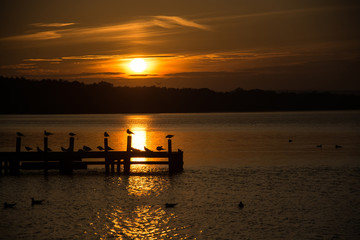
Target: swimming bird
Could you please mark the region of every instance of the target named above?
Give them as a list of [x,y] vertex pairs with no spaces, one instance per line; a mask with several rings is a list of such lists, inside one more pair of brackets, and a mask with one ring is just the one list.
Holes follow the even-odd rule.
[[342,146],[340,145],[335,145],[335,148],[342,148]]
[[238,205],[238,206],[240,209],[244,208],[244,205],[241,200],[239,204]]
[[165,207],[168,208],[172,208],[176,206],[178,204],[176,203],[165,203]]
[[31,151],[33,149],[31,147],[25,146],[26,151]]
[[15,203],[10,203],[4,202],[4,206],[3,204],[4,208],[12,208],[17,204]]
[[131,130],[127,129],[127,134],[131,134],[129,135],[134,134]]
[[88,152],[92,150],[90,147],[84,145],[83,148],[84,151]]
[[102,151],[105,149],[101,146],[97,146],[97,150],[98,148],[101,152]]
[[169,139],[175,136],[173,135],[167,135],[166,138],[170,138]]
[[43,152],[43,150],[41,150],[38,146],[37,148],[37,152]]
[[165,150],[162,146],[158,146],[156,149],[159,151]]
[[45,129],[44,134],[45,136],[49,136],[54,134],[50,132],[47,132]]
[[149,149],[144,146],[144,150],[147,152],[153,152],[153,151]]
[[290,143],[294,140],[291,139],[289,139],[288,142]]
[[104,132],[104,137],[109,137],[109,134],[106,132]]
[[44,200],[35,200],[32,196],[31,200],[32,198],[32,205],[38,205],[42,204]]
[[322,144],[318,145],[315,147],[319,148],[322,148]]
[[68,149],[67,149],[63,147],[61,147],[61,150],[64,152],[68,152]]
[[73,136],[72,137],[76,135],[75,133],[71,132],[70,131],[69,136]]
[[25,136],[20,132],[18,132],[16,133],[18,137],[20,137]]

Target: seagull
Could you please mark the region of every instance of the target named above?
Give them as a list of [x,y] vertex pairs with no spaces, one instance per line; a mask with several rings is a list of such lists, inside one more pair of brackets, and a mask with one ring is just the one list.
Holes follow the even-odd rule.
[[156,149],[159,151],[164,150],[165,150],[162,146],[158,146]]
[[168,208],[172,208],[176,206],[178,204],[176,203],[165,203],[165,207]]
[[101,151],[105,150],[104,149],[102,146],[98,146],[97,149],[99,149]]
[[144,146],[144,150],[147,152],[154,152],[152,151]]
[[38,152],[43,152],[43,150],[41,150],[38,146],[37,149]]
[[48,152],[51,152],[52,150],[50,148],[46,148],[47,153]]
[[167,135],[166,138],[170,138],[169,139],[175,136],[173,135]]
[[315,147],[319,148],[322,148],[322,144],[318,145]]
[[104,132],[104,137],[109,137],[109,134],[106,132]]
[[50,132],[47,132],[45,129],[44,134],[45,136],[49,136],[54,134]]
[[78,152],[86,152],[82,149],[78,149]]
[[25,136],[20,132],[18,132],[16,133],[18,137],[20,137]]
[[135,134],[133,132],[128,129],[127,128],[127,133],[131,135],[131,134]]
[[294,140],[291,139],[289,139],[288,142],[290,143]]
[[71,136],[72,137],[76,135],[75,133],[71,132],[70,131],[69,136]]
[[107,145],[106,150],[115,150],[113,149],[112,149],[109,145],[108,147]]
[[67,149],[63,147],[61,147],[61,150],[64,152],[68,152],[68,149]]
[[241,200],[239,204],[238,205],[238,206],[240,209],[244,208],[244,205]]
[[180,149],[178,149],[178,152],[184,152]]
[[31,147],[25,146],[26,151],[31,151],[33,149]]
[[12,208],[17,204],[15,203],[10,203],[4,202],[4,208]]
[[342,148],[342,146],[340,145],[335,145],[335,148]]
[[87,152],[91,151],[92,149],[91,148],[87,146],[83,146],[83,150]]
[[45,200],[35,200],[34,198],[30,198],[32,199],[32,205],[38,205],[43,204],[41,203]]

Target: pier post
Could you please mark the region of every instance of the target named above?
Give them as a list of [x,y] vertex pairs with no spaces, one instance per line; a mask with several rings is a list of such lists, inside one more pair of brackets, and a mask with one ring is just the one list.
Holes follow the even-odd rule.
[[117,162],[117,173],[120,173],[120,159],[118,159]]
[[[44,173],[47,174],[48,172],[48,160],[46,155],[44,154],[43,158],[44,157],[43,161],[44,159]],[[44,139],[44,153],[47,153],[48,151],[48,137],[45,136]]]
[[131,152],[132,144],[132,137],[130,134],[127,138],[127,152],[128,156],[124,158],[124,172],[125,174],[129,174],[130,172],[130,165],[131,157],[129,156]]
[[[16,156],[12,159],[11,159],[9,164],[10,172],[11,175],[15,175],[19,173],[20,166],[20,162],[18,156]],[[16,140],[16,153],[20,153],[21,151],[21,137],[17,137]]]
[[105,159],[105,170],[106,174],[108,174],[110,169],[109,168],[109,158],[107,153],[108,151],[108,138],[104,138],[104,150],[106,154]]
[[115,161],[114,163],[115,160],[114,159],[110,159],[111,173],[114,173],[115,171]]
[[179,152],[175,154],[170,154],[169,157],[169,173],[171,174],[181,172],[183,171],[183,152]]
[[172,143],[171,139],[168,139],[168,152],[171,153],[172,151]]
[[74,150],[74,137],[70,137],[69,142],[69,146],[68,150],[69,152],[73,152]]

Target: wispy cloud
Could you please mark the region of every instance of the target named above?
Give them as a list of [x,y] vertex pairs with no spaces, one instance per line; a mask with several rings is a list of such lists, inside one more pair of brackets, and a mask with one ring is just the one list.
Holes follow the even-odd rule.
[[29,25],[32,25],[30,26],[41,27],[64,27],[73,25],[76,23],[34,23]]
[[33,33],[7,37],[0,40],[7,41],[34,41],[38,40],[65,39],[70,42],[72,41],[97,42],[112,41],[124,39],[138,39],[157,36],[164,34],[170,34],[182,27],[199,29],[200,30],[209,30],[207,26],[199,24],[193,21],[177,16],[153,16],[149,18],[146,18],[136,21],[124,23],[104,26],[86,27],[72,27],[73,23],[34,23],[33,26],[40,27],[58,27],[71,26],[70,28],[47,31],[41,31]]

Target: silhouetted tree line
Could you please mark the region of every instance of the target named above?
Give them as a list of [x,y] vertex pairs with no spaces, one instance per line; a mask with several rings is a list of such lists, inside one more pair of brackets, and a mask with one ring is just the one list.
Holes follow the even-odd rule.
[[183,112],[231,112],[254,111],[283,111],[306,110],[333,110],[360,109],[360,95],[354,94],[337,94],[326,92],[309,92],[303,93],[281,92],[258,90],[244,90],[240,88],[229,92],[216,92],[206,88],[198,89],[192,89],[188,88],[180,89],[160,87],[114,87],[111,83],[103,82],[87,84],[76,81],[50,80],[29,80],[22,78],[14,78],[0,77],[1,97],[1,108],[0,113],[7,114],[74,113],[160,113]]

